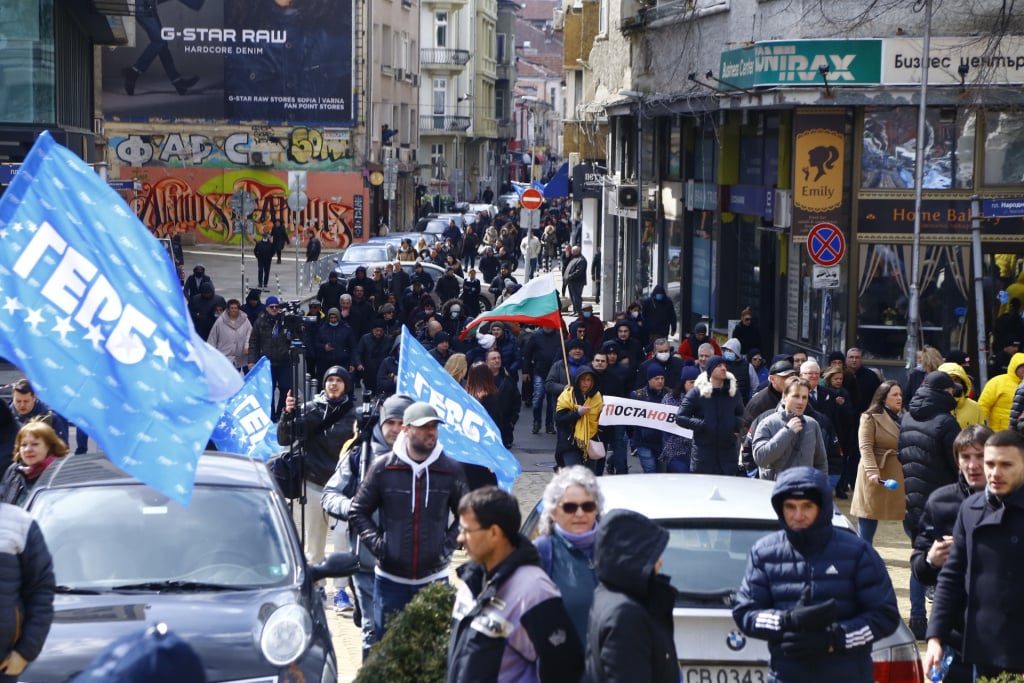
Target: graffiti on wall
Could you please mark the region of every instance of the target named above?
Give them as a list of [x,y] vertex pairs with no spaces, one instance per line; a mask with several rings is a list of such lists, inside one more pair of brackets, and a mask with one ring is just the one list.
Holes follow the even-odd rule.
[[[121,193],[142,221],[160,238],[193,233],[197,242],[238,245],[244,240],[247,244],[256,241],[263,232],[269,231],[275,219],[282,221],[293,236],[297,228],[314,230],[325,248],[346,248],[353,240],[353,202],[344,203],[339,196],[327,199],[311,196],[305,209],[297,213],[288,207],[288,181],[268,171],[235,171],[213,174],[198,183],[177,175],[155,178],[139,178],[141,190]],[[250,192],[256,199],[254,213],[247,219],[233,214],[230,204],[232,195],[239,190]],[[303,233],[300,241],[303,245],[307,239]],[[247,230],[249,219],[253,225]]]
[[243,167],[271,167],[283,170],[304,170],[352,172],[355,166],[350,130],[298,127],[278,132],[268,126],[224,134],[209,134],[177,131],[141,133],[112,134],[108,141],[112,155],[120,164],[134,167],[151,166],[228,168]]

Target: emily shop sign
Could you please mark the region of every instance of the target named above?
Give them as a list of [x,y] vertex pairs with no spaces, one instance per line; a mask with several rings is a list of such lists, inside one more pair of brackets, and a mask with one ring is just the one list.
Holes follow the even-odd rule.
[[[726,90],[786,86],[823,86],[820,69],[827,66],[829,85],[895,85],[920,83],[923,47],[921,38],[888,38],[880,39],[764,41],[752,46],[723,52],[720,59],[721,87]],[[1006,36],[1000,42],[996,52],[991,52],[986,42],[968,38],[932,38],[929,59],[929,84],[960,84],[959,68],[963,63],[969,70],[965,82],[1003,83],[1024,83],[1024,36]]]

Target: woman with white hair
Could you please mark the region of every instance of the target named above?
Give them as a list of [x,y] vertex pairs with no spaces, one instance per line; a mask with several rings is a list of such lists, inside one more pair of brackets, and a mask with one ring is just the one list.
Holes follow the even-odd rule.
[[563,601],[582,642],[586,642],[588,616],[598,582],[593,563],[594,543],[604,502],[595,474],[585,466],[578,465],[560,469],[549,482],[543,494],[538,536],[534,541],[540,555],[542,566],[561,592]]

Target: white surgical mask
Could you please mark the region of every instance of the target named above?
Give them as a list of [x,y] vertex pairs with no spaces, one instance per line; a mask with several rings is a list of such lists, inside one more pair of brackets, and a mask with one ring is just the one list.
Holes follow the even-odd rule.
[[668,360],[670,356],[670,352],[659,352],[655,354],[655,358],[660,362],[664,362]]
[[631,311],[630,314],[631,318],[636,319],[638,319],[639,315],[639,311]]
[[723,353],[723,357],[727,360],[734,360],[736,359],[736,355],[734,352],[730,351],[724,351]]

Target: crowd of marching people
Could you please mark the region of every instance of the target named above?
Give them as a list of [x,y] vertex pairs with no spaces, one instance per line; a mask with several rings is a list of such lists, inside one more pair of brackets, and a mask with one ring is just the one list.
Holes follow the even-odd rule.
[[[663,285],[603,321],[581,292],[600,273],[581,253],[566,209],[557,205],[543,214],[540,229],[523,234],[512,212],[481,216],[462,232],[453,220],[437,245],[402,243],[396,262],[358,269],[344,281],[333,271],[301,310],[288,309],[276,296],[262,297],[274,241],[263,239],[267,268],[244,302],[220,296],[200,264],[183,285],[196,331],[244,374],[264,356],[270,363],[279,446],[304,442],[307,505],[297,512],[310,561],[323,559],[332,527],[364,556],[351,596],[339,586],[333,602],[340,613],[359,615],[365,657],[386,632],[392,619],[423,587],[448,578],[453,550],[464,547],[470,561],[460,569],[449,653],[448,680],[679,680],[672,634],[672,585],[659,573],[668,533],[636,512],[604,511],[598,476],[663,472],[726,475],[775,481],[771,500],[782,529],[756,543],[732,611],[745,634],[769,641],[770,667],[779,681],[870,681],[870,644],[893,630],[898,620],[894,591],[873,544],[880,522],[900,522],[912,548],[909,627],[918,640],[927,640],[926,667],[944,665],[949,682],[1024,669],[1024,661],[1011,645],[1022,628],[1015,618],[1018,592],[1009,583],[1024,497],[1024,356],[1020,342],[1008,337],[995,362],[999,372],[981,387],[968,355],[925,346],[905,380],[895,381],[868,367],[858,347],[816,358],[800,351],[772,354],[749,307],[726,338],[716,338],[704,321],[684,329]],[[519,416],[528,414],[532,433],[550,435],[556,470],[545,491],[537,540],[521,537],[519,504],[485,468],[462,465],[444,453],[437,409],[396,392],[401,336],[404,327],[492,418],[505,448],[513,447]],[[0,409],[0,450],[8,457],[0,484],[0,502],[19,506],[47,466],[69,454],[69,424],[35,396],[29,381],[17,382],[11,404]],[[562,329],[495,318],[469,329],[484,307],[498,307],[532,278],[555,269],[562,275]],[[664,405],[687,435],[642,424],[601,424],[602,405],[619,399]],[[321,386],[311,399],[301,403],[292,376],[294,341],[304,342],[306,370]],[[360,440],[356,411],[359,394],[381,399],[379,419]],[[849,499],[857,535],[832,531],[834,500]],[[803,582],[780,567],[795,561],[810,578]],[[488,635],[484,623],[511,623],[517,627]],[[422,266],[426,262],[445,269],[436,280]]]

